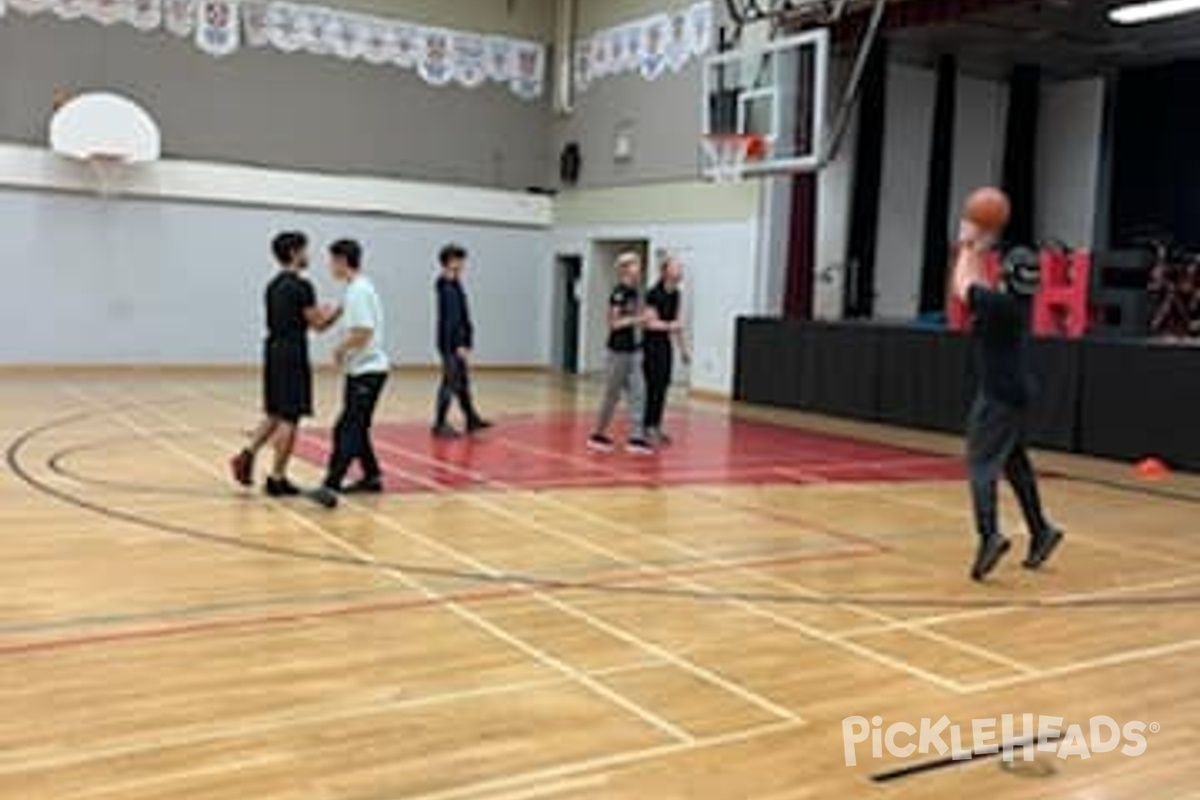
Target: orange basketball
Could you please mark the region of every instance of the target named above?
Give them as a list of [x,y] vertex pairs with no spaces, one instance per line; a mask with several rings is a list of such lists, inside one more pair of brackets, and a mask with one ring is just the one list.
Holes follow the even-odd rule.
[[987,233],[998,233],[1008,224],[1011,211],[1010,201],[1002,190],[992,187],[984,187],[974,190],[967,199],[964,209],[964,217]]

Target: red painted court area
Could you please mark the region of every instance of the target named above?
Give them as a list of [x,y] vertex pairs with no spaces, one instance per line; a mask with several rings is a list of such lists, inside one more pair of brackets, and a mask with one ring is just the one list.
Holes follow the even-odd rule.
[[[934,480],[961,478],[962,470],[956,459],[775,425],[700,412],[671,415],[666,424],[674,441],[653,455],[632,455],[618,449],[609,454],[591,452],[585,445],[592,418],[584,416],[522,416],[498,419],[496,427],[478,436],[449,441],[435,440],[425,425],[379,423],[374,430],[375,445],[391,491],[416,492],[491,489],[495,490],[599,487],[654,487],[696,485]],[[308,434],[299,445],[300,456],[322,464],[329,450],[327,434]]]

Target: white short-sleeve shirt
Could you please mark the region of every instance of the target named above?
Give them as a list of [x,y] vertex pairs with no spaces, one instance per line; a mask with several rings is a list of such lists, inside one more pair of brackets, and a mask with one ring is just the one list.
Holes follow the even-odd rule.
[[349,353],[343,364],[346,375],[355,376],[389,371],[389,360],[382,346],[385,337],[384,320],[382,305],[372,282],[363,275],[358,275],[348,283],[344,296],[342,321],[346,330],[358,328],[372,330],[371,340],[360,349]]

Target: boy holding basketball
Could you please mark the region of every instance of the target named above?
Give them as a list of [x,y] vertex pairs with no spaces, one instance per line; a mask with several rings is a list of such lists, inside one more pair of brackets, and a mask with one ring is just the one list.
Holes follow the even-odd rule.
[[1033,391],[1026,353],[1030,301],[1040,283],[1040,269],[1037,257],[1010,257],[1005,260],[1001,287],[993,289],[984,277],[983,256],[1006,225],[1009,217],[1008,199],[996,189],[980,189],[968,200],[965,217],[961,224],[953,278],[954,291],[971,312],[973,346],[980,383],[967,426],[967,456],[976,525],[980,540],[970,576],[978,582],[988,577],[1012,545],[999,531],[996,482],[1002,472],[1014,490],[1032,537],[1024,567],[1037,570],[1061,542],[1064,535],[1046,520],[1041,503],[1036,476],[1027,453],[1026,421]]

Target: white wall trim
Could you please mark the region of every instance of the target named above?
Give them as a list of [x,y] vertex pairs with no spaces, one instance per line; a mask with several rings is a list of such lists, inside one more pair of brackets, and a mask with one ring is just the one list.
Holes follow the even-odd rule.
[[[233,205],[376,214],[391,216],[544,228],[553,225],[553,201],[547,197],[505,190],[359,176],[290,171],[231,164],[178,160],[165,160],[127,170],[114,186],[123,196],[145,199],[180,200]],[[0,187],[95,194],[100,187],[88,167],[70,162],[42,148],[0,143]]]

